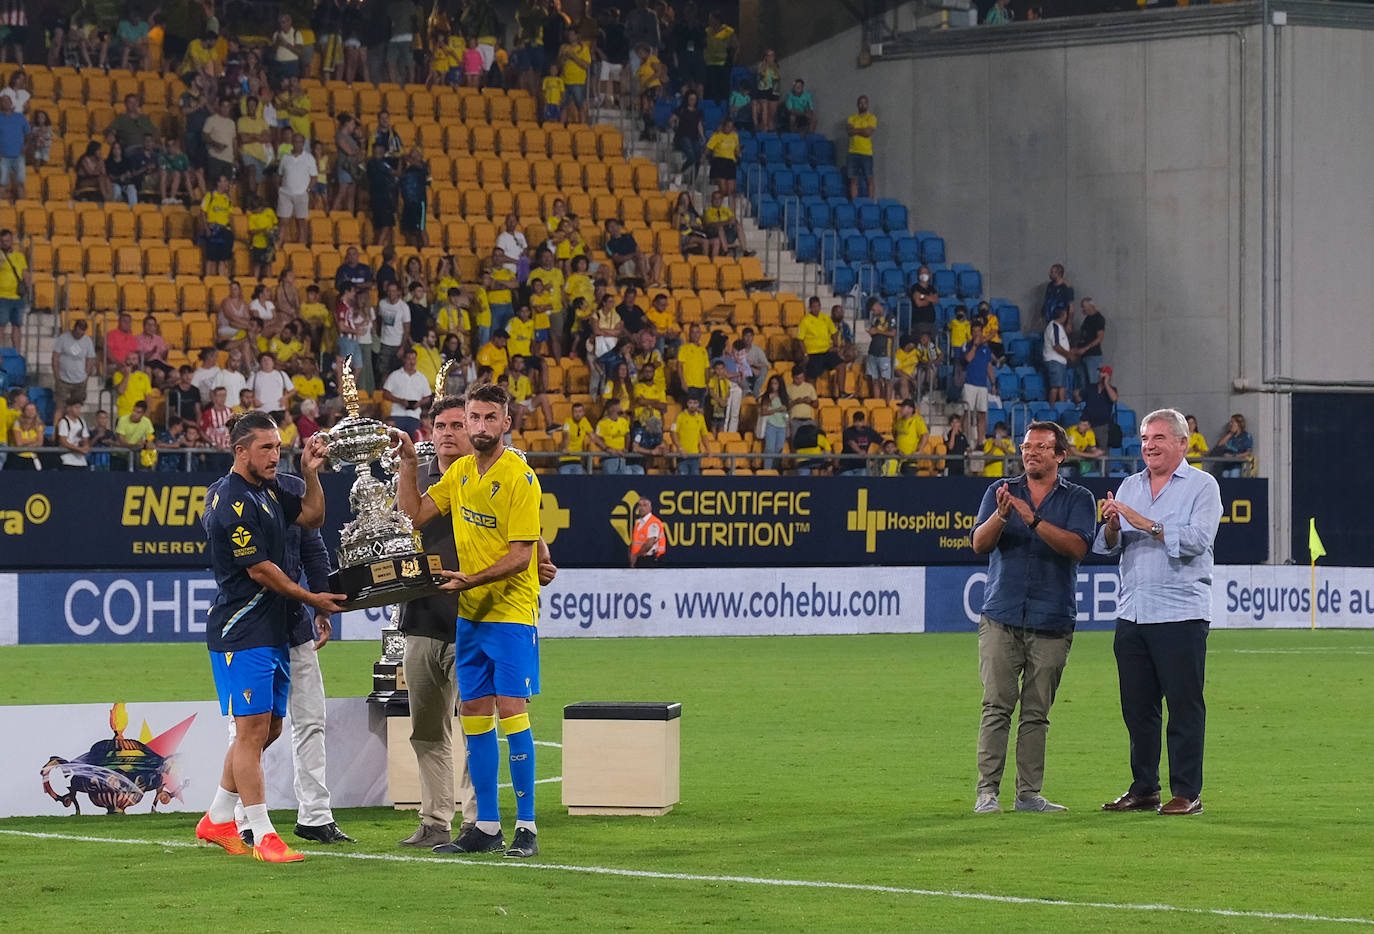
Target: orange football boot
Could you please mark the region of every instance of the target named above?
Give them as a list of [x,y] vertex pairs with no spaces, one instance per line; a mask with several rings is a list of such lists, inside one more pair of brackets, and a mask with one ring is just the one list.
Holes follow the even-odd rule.
[[234,819],[224,823],[213,823],[207,812],[198,823],[195,831],[197,839],[220,846],[228,853],[234,855],[242,855],[250,852],[249,847],[242,841]]
[[277,833],[271,833],[264,836],[262,840],[253,846],[253,855],[256,860],[277,863],[303,861],[305,856],[287,846]]

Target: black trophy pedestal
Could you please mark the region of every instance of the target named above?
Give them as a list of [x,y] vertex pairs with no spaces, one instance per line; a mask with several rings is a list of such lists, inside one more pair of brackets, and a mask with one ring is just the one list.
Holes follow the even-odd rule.
[[344,610],[364,609],[400,603],[437,593],[439,584],[444,580],[438,573],[442,568],[440,556],[424,553],[417,553],[407,556],[384,559],[366,564],[340,568],[329,575],[329,585],[332,592],[347,594],[347,599],[342,605]]

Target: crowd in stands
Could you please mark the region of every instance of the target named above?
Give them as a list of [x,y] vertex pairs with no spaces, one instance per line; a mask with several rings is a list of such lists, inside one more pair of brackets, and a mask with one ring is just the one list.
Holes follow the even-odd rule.
[[[0,401],[2,440],[17,448],[46,444],[60,451],[11,453],[6,468],[222,469],[230,413],[256,408],[276,415],[288,449],[342,417],[339,372],[350,360],[367,410],[422,439],[429,432],[426,407],[442,363],[454,361],[448,393],[492,380],[514,395],[513,431],[538,464],[569,472],[1001,473],[1016,455],[1008,424],[986,422],[1004,352],[993,308],[961,309],[938,331],[928,270],[913,287],[908,321],[871,299],[863,312],[870,344],[862,357],[842,306],[771,293],[734,208],[741,125],[761,130],[814,131],[815,103],[801,78],[786,87],[771,49],[752,69],[739,68],[734,29],[695,5],[637,0],[626,14],[605,6],[575,22],[556,0],[522,0],[509,34],[487,0],[423,8],[409,1],[316,4],[308,26],[283,13],[270,33],[256,38],[223,27],[210,0],[154,10],[101,6],[47,23],[49,68],[15,69],[0,96],[0,187],[12,192],[28,249],[0,231],[0,310],[18,347],[23,311],[39,289],[76,256],[60,335],[52,355],[53,390],[19,378]],[[691,192],[659,193],[656,167],[626,162],[618,133],[608,127],[578,130],[593,106],[637,101],[649,137],[666,121],[689,174],[707,167],[716,186],[703,206]],[[1075,344],[1094,314],[1083,300],[1084,326],[1066,338],[1064,369],[1080,372],[1073,398],[1117,400],[1109,375],[1094,386],[1087,374],[1101,343]],[[848,123],[850,180],[872,196],[872,118],[863,99]],[[966,405],[942,433],[928,430],[921,402],[937,390]],[[709,132],[701,101],[728,111]],[[1091,453],[1101,402],[1088,419],[1084,459]],[[97,272],[121,273],[102,299]],[[92,377],[103,385],[95,406],[86,403]],[[1223,443],[1247,444],[1243,426]]]

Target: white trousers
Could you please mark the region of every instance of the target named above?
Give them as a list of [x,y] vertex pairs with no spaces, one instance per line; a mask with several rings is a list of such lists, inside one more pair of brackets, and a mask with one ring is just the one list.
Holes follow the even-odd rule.
[[320,826],[334,822],[326,780],[325,725],[325,695],[321,669],[313,642],[290,647],[291,683],[288,701],[288,711],[291,723],[295,794],[298,801],[298,823],[309,826]]

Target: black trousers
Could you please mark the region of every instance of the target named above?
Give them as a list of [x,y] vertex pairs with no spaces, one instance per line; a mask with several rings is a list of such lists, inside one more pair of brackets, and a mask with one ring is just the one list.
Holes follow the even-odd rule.
[[1203,693],[1208,623],[1202,619],[1144,625],[1118,618],[1113,645],[1118,668],[1122,715],[1129,734],[1132,777],[1131,794],[1146,795],[1160,791],[1162,701],[1167,701],[1169,715],[1167,728],[1170,793],[1191,800],[1199,796],[1202,785],[1206,711]]

